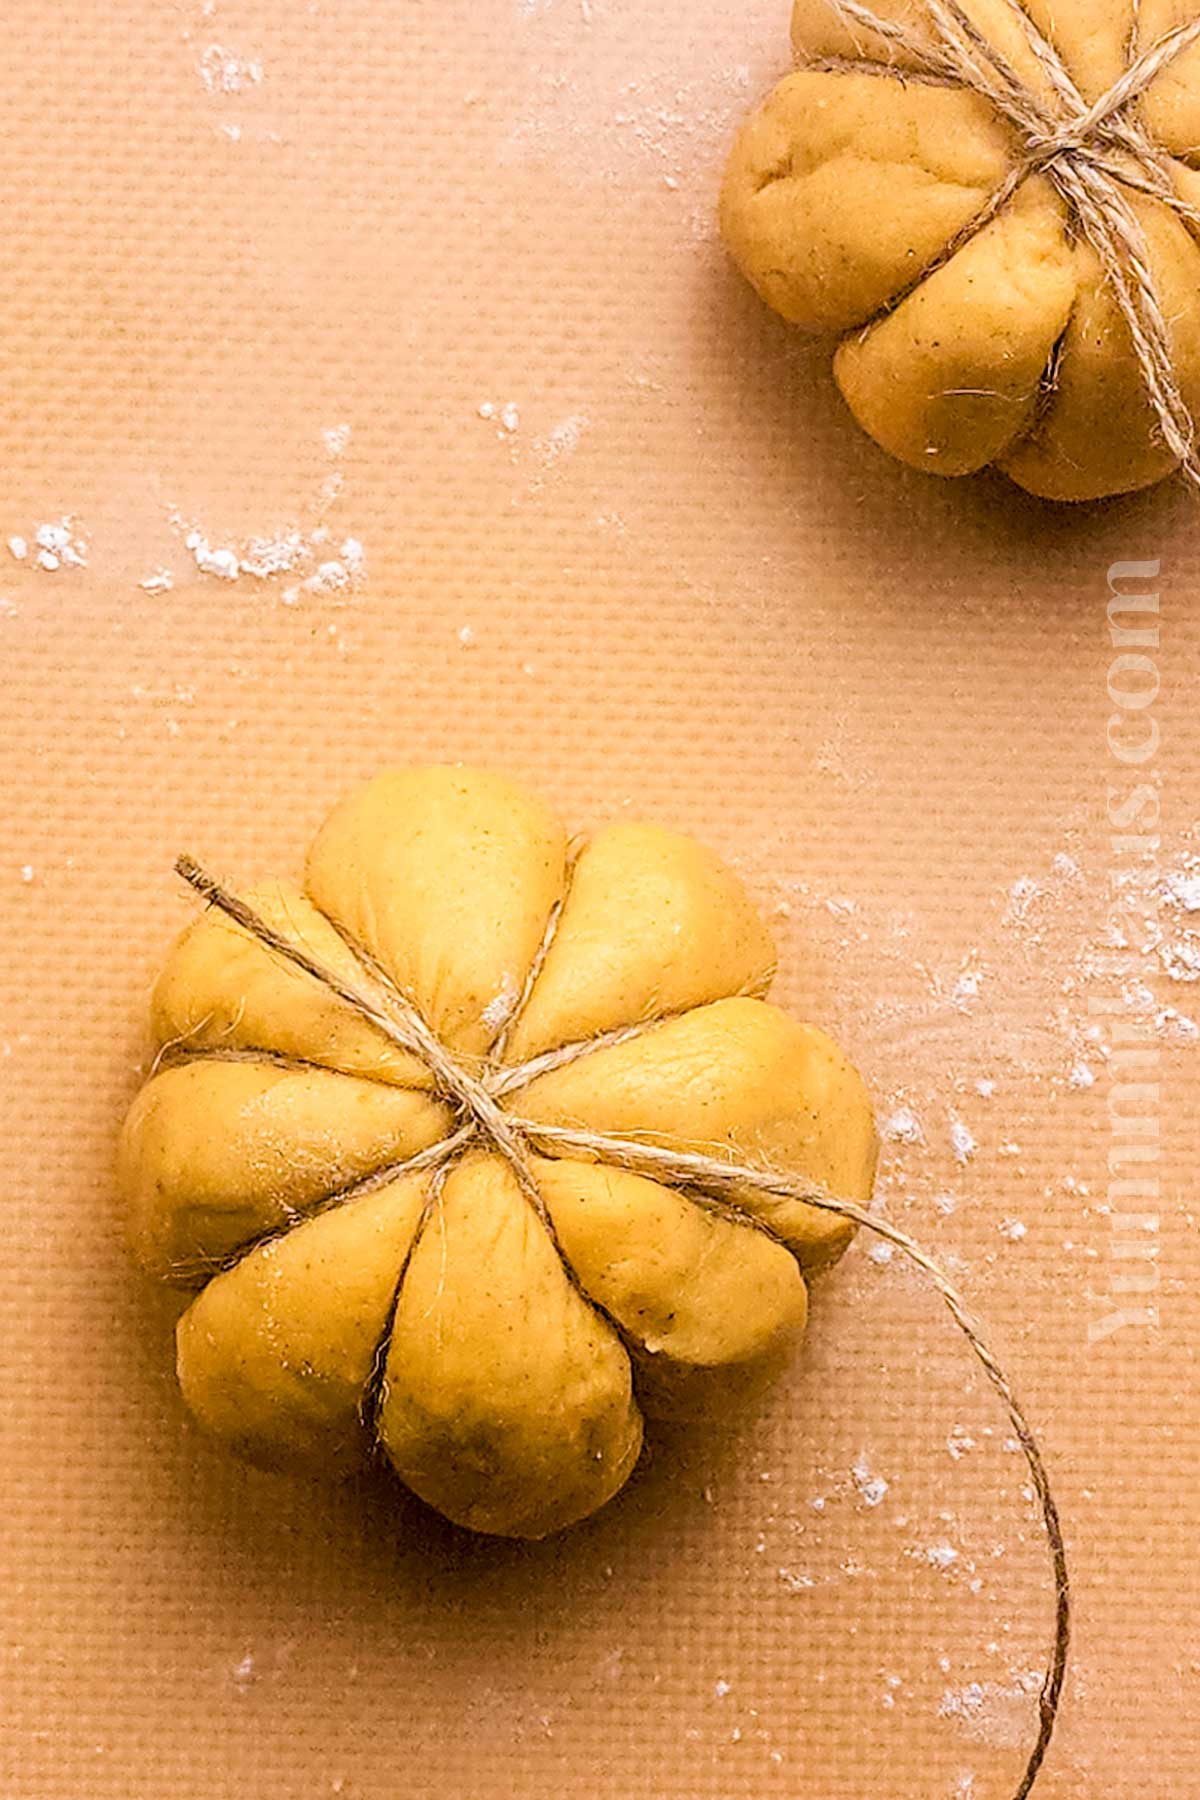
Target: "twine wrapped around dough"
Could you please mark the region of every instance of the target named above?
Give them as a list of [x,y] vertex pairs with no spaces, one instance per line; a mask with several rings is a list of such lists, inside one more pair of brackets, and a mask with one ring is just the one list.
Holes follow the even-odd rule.
[[684,1189],[693,1201],[775,1236],[736,1203],[738,1187],[801,1202],[850,1220],[889,1242],[915,1264],[938,1292],[1000,1398],[1029,1467],[1051,1555],[1056,1602],[1054,1643],[1039,1701],[1039,1730],[1014,1800],[1027,1800],[1042,1765],[1055,1728],[1067,1666],[1071,1627],[1071,1597],[1064,1536],[1042,1451],[1010,1380],[960,1294],[931,1257],[907,1233],[856,1204],[770,1170],[601,1132],[548,1125],[523,1119],[500,1103],[545,1073],[652,1030],[657,1020],[627,1026],[545,1053],[517,1066],[498,1066],[507,1037],[534,984],[554,935],[560,911],[554,911],[530,974],[481,1073],[472,1073],[453,1057],[413,1005],[369,954],[336,926],[358,965],[362,980],[348,983],[298,943],[276,930],[249,905],[207,874],[190,856],[179,857],[175,871],[202,897],[268,950],[315,979],[396,1045],[421,1060],[439,1094],[457,1110],[459,1126],[450,1136],[390,1171],[391,1175],[430,1169],[430,1192],[396,1285],[398,1294],[421,1233],[437,1209],[449,1165],[467,1148],[484,1145],[506,1161],[551,1239],[569,1278],[583,1291],[564,1252],[530,1166],[528,1152],[536,1148],[599,1160]]
[[805,64],[811,69],[880,74],[914,74],[967,89],[988,100],[1017,133],[1024,147],[1021,160],[975,219],[953,240],[939,259],[940,265],[993,220],[1031,173],[1044,173],[1063,200],[1074,227],[1095,250],[1127,329],[1148,399],[1164,442],[1192,486],[1200,491],[1200,468],[1195,425],[1176,371],[1171,334],[1152,269],[1145,232],[1122,187],[1154,198],[1200,232],[1200,212],[1175,192],[1166,155],[1128,113],[1132,104],[1184,53],[1200,42],[1200,17],[1168,33],[1134,59],[1108,92],[1089,106],[1058,53],[1019,0],[1005,0],[1048,82],[1049,97],[1036,93],[955,0],[921,0],[935,35],[932,43],[897,22],[879,16],[860,0],[827,0],[843,25],[872,33],[911,59],[912,69],[867,58],[820,57]]

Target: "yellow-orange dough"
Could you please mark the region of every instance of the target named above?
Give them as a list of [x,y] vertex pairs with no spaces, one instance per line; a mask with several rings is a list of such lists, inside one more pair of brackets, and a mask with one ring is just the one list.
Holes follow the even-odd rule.
[[[161,1279],[204,1285],[178,1324],[178,1372],[186,1402],[209,1431],[258,1464],[342,1473],[358,1468],[376,1441],[406,1484],[452,1519],[480,1531],[536,1538],[590,1514],[624,1484],[640,1452],[643,1411],[681,1413],[735,1402],[776,1365],[806,1323],[806,1276],[832,1262],[852,1235],[844,1220],[803,1203],[739,1191],[735,1212],[615,1165],[529,1150],[528,1163],[544,1218],[501,1153],[476,1139],[440,1178],[401,1166],[460,1125],[421,1062],[336,994],[214,909],[184,931],[154,989],[153,1032],[165,1055],[133,1105],[120,1140],[120,1175],[130,1239],[141,1262]],[[870,1197],[877,1148],[871,1108],[860,1078],[831,1040],[764,1001],[775,958],[770,937],[735,875],[699,843],[653,826],[627,823],[601,830],[571,864],[563,828],[535,798],[495,774],[440,768],[385,773],[341,804],[316,837],[302,892],[272,882],[246,895],[263,920],[350,987],[384,971],[467,1069],[507,1073],[565,1045],[616,1033],[575,1062],[524,1076],[501,1101],[516,1117],[770,1166],[862,1204]]]
[[[843,337],[833,363],[837,382],[858,422],[892,455],[923,471],[955,477],[995,464],[1028,491],[1055,500],[1086,500],[1144,487],[1172,472],[1177,460],[1162,440],[1128,331],[1095,251],[1069,221],[1064,204],[1045,174],[1028,174],[994,221],[973,229],[1023,155],[1013,130],[986,99],[962,88],[914,78],[904,55],[865,30],[850,34],[825,0],[795,0],[792,35],[799,69],[783,79],[743,126],[728,164],[721,200],[722,233],[737,263],[765,301],[792,323]],[[1196,15],[1194,0],[1021,0],[1090,104],[1107,92],[1136,54]],[[1122,189],[1145,232],[1152,271],[1169,329],[1176,377],[1193,417],[1200,408],[1200,245],[1189,224],[1157,199]],[[1175,193],[1194,208],[1200,201],[1200,176],[1191,165],[1200,147],[1200,45],[1170,64],[1130,111],[1157,147]],[[1037,94],[1047,85],[1009,0],[963,0],[964,10]],[[871,0],[874,13],[929,36],[924,0]],[[873,73],[809,66],[837,58],[875,64]]]

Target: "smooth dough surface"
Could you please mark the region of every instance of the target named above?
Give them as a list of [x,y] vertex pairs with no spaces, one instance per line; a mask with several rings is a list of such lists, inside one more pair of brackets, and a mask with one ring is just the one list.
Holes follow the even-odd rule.
[[[761,1166],[790,1177],[802,1177],[840,1197],[862,1203],[872,1190],[878,1146],[870,1101],[860,1077],[830,1038],[763,1001],[731,998],[672,1018],[642,1035],[536,1079],[513,1107],[524,1117],[556,1126],[587,1127],[627,1138]],[[771,1197],[745,1186],[736,1195],[744,1210],[779,1235],[807,1271],[815,1272],[837,1258],[854,1233],[844,1218],[799,1201]]]
[[774,944],[743,885],[717,856],[695,840],[645,824],[629,823],[602,828],[583,850],[573,868],[569,891],[549,952],[507,1046],[506,1061],[517,1063],[559,1046],[741,992],[765,991],[775,968]]
[[[1028,182],[1005,211],[875,326],[844,341],[835,357],[835,379],[857,419],[886,450],[915,467],[949,476],[974,472],[1002,455],[1035,424],[1046,365],[1070,320],[1078,291],[1075,258],[1063,237],[1061,205],[1047,182]],[[903,367],[908,378],[900,388],[894,376]]]
[[647,1414],[679,1418],[743,1399],[774,1367],[807,1323],[807,1289],[795,1256],[770,1236],[699,1206],[685,1194],[624,1170],[596,1164],[540,1160],[536,1166],[538,1182],[564,1251],[583,1288],[618,1325],[636,1360],[639,1399]]
[[566,833],[543,804],[503,776],[449,768],[385,772],[340,803],[320,831],[307,859],[306,890],[317,904],[375,958],[451,1049],[480,1053],[490,1048],[521,991],[566,878]]
[[508,1167],[494,1156],[478,1156],[452,1171],[406,1276],[391,1336],[379,1415],[380,1442],[406,1484],[456,1522],[484,1532],[540,1538],[593,1512],[625,1483],[640,1450],[643,1424],[633,1398],[630,1362],[615,1332],[576,1291],[555,1248]]
[[427,1196],[428,1180],[418,1174],[390,1183],[309,1219],[285,1235],[267,1240],[209,1283],[177,1325],[177,1369],[183,1396],[198,1419],[247,1459],[265,1467],[318,1468],[333,1476],[352,1473],[366,1462],[372,1442],[360,1410],[390,1316],[399,1270],[412,1242]]
[[126,1120],[119,1145],[118,1178],[125,1197],[128,1232],[139,1260],[159,1277],[189,1283],[202,1279],[240,1247],[284,1226],[353,1182],[427,1148],[450,1130],[450,1112],[428,1096],[319,1069],[280,1067],[273,1062],[200,1059],[162,1070],[144,1086]]

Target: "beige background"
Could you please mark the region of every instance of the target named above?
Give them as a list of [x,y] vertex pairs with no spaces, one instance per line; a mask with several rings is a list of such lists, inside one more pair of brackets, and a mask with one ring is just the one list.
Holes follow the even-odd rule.
[[[171,1376],[172,1303],[128,1268],[114,1226],[112,1143],[144,1056],[144,1002],[157,957],[188,912],[168,870],[185,846],[233,877],[292,870],[330,800],[386,761],[481,758],[531,779],[581,825],[629,810],[704,833],[739,862],[777,921],[783,999],[838,1032],[871,1081],[889,1130],[880,1196],[954,1270],[993,1326],[1048,1443],[1078,1580],[1078,1657],[1044,1800],[1191,1793],[1198,1685],[1196,1247],[1191,1180],[1197,1076],[1189,912],[1160,898],[1197,850],[1196,502],[1175,486],[1097,511],[1050,513],[993,479],[945,488],[896,468],[853,430],[830,384],[827,346],[804,344],[763,311],[725,266],[712,230],[713,188],[734,121],[785,64],[783,0],[215,0],[26,0],[5,26],[0,541],[72,517],[88,566],[44,570],[1,551],[0,1143],[3,1147],[3,1687],[0,1792],[6,1800],[478,1800],[494,1794],[603,1800],[1010,1800],[1050,1622],[1042,1548],[996,1406],[918,1279],[857,1249],[820,1293],[807,1353],[736,1443],[664,1436],[625,1496],[585,1528],[536,1548],[469,1541],[383,1483],[329,1493],[238,1470],[211,1453],[185,1420]],[[1116,991],[1102,964],[1109,874],[1105,575],[1114,558],[1162,559],[1162,843],[1124,966],[1152,994],[1162,1055],[1159,1323],[1088,1344],[1117,1275],[1104,1203],[1108,1074],[1088,1031],[1088,996]],[[288,528],[362,542],[366,575],[346,593],[293,592],[316,566],[229,582],[199,572],[185,532],[231,549]],[[955,1159],[956,1120],[976,1147]]]

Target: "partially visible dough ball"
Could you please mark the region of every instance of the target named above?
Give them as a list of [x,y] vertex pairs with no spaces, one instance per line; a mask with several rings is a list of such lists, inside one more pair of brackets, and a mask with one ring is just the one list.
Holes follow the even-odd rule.
[[[843,335],[833,366],[838,384],[857,421],[891,455],[925,472],[957,477],[995,464],[1034,494],[1058,500],[1088,500],[1147,486],[1170,473],[1178,461],[1163,441],[1129,331],[1097,256],[1051,181],[1042,174],[1019,175],[1024,151],[1013,126],[979,94],[912,75],[906,53],[839,22],[827,0],[795,0],[792,36],[800,69],[782,80],[742,127],[729,159],[721,199],[721,231],[736,262],[767,304],[799,327]],[[1169,328],[1175,374],[1188,409],[1200,411],[1200,244],[1188,225],[1161,202],[1124,187]],[[1105,93],[1128,64],[1134,20],[1129,0],[1039,0],[1028,9],[1090,102]],[[1200,134],[1200,50],[1168,66],[1138,103],[1135,115],[1161,146],[1161,163],[1180,198],[1196,206],[1198,178],[1176,155],[1191,152]],[[972,0],[967,10],[977,26],[1044,99],[1048,87],[1010,0]],[[1182,21],[1179,0],[1148,0],[1138,16],[1141,47]],[[929,15],[921,0],[879,0],[876,11],[929,39]]]

